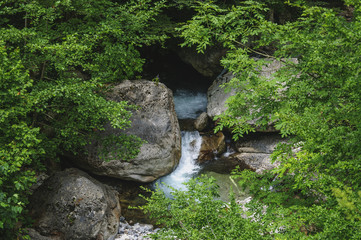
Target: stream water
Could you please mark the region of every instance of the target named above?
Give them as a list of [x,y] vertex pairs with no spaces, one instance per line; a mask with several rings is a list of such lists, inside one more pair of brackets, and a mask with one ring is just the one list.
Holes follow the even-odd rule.
[[174,98],[175,110],[177,114],[178,119],[196,119],[201,113],[206,111],[207,105],[207,98],[206,93],[200,92],[195,92],[188,90],[183,89],[179,89],[174,92]]
[[197,131],[190,132],[184,131],[182,133],[182,155],[178,166],[172,173],[157,180],[156,183],[161,190],[169,197],[171,197],[171,189],[166,186],[170,186],[176,189],[181,190],[186,190],[184,183],[191,179],[193,177],[199,172],[201,168],[196,162],[200,150],[202,139]]
[[[183,184],[196,175],[197,175],[201,168],[196,162],[201,147],[202,139],[198,131],[181,131],[182,139],[182,147],[181,158],[177,167],[172,173],[157,180],[155,183],[168,197],[171,197],[171,189],[166,186],[169,186],[181,190],[185,190],[185,185]],[[206,111],[207,103],[207,98],[205,93],[198,92],[196,93],[189,90],[176,90],[174,93],[174,98],[175,108],[178,119],[194,119],[202,112]]]
[[[230,178],[229,172],[223,173],[208,171],[203,171],[201,166],[197,164],[197,160],[203,139],[197,131],[182,131],[182,155],[178,166],[172,173],[157,180],[153,185],[153,187],[157,186],[169,197],[171,197],[171,189],[166,186],[170,186],[175,189],[182,190],[186,190],[185,182],[196,176],[201,172],[210,177],[214,177],[220,187],[220,198],[225,201],[228,201],[228,194],[232,189],[237,199],[242,199],[248,196],[241,190],[234,180]],[[179,120],[180,119],[196,119],[201,113],[206,111],[207,101],[206,93],[199,92],[195,92],[188,90],[176,90],[174,93],[174,99],[175,109]],[[228,157],[233,151],[232,149],[228,148],[226,153],[224,153],[222,157]],[[222,158],[220,159],[214,161],[222,161]]]

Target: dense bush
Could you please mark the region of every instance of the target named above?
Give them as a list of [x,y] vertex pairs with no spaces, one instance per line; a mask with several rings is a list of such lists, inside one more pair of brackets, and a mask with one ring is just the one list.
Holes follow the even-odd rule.
[[246,215],[236,202],[233,196],[231,196],[231,203],[226,203],[217,199],[218,195],[218,187],[215,183],[215,179],[211,178],[203,177],[201,178],[193,179],[186,183],[187,190],[183,191],[172,189],[172,199],[168,198],[160,189],[154,192],[151,198],[144,198],[149,202],[145,207],[139,207],[152,216],[162,227],[157,233],[152,236],[155,239],[250,239],[273,239],[269,236],[264,234],[264,228],[260,222],[254,221],[249,221],[241,216]]
[[[152,26],[163,5],[162,1],[153,3],[149,1],[129,1],[125,2],[108,0],[84,1],[68,1],[38,0],[30,1],[6,0],[0,2],[0,166],[0,236],[11,240],[25,226],[24,213],[31,186],[35,179],[36,173],[44,170],[43,161],[56,161],[64,152],[77,154],[83,147],[104,128],[104,123],[109,120],[113,127],[123,129],[130,126],[131,106],[126,102],[107,101],[104,96],[110,83],[133,77],[141,71],[144,60],[140,57],[139,48],[165,39],[163,31]],[[120,143],[125,151],[117,153],[125,160],[132,158],[138,153],[138,148],[142,141],[135,136],[123,136],[117,139],[110,139]]]

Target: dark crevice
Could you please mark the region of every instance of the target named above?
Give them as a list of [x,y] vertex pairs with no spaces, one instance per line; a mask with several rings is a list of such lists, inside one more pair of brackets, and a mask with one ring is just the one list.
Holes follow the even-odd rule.
[[146,63],[144,67],[143,78],[150,80],[154,80],[159,77],[159,82],[163,83],[172,90],[174,91],[177,89],[186,89],[198,92],[206,92],[208,88],[211,84],[214,79],[211,79],[203,76],[199,73],[190,65],[182,61],[178,55],[174,52],[170,50],[163,48],[159,46],[154,46],[143,49],[142,53],[142,57],[146,59]]

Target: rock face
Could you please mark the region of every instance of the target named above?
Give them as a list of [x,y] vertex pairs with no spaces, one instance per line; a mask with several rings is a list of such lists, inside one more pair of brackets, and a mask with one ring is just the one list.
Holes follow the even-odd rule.
[[220,59],[225,55],[227,50],[223,48],[218,48],[214,47],[216,48],[207,49],[204,54],[199,53],[193,48],[181,48],[176,50],[179,56],[183,61],[192,65],[194,69],[195,69],[201,74],[206,77],[215,77],[224,69],[220,65]]
[[57,173],[47,179],[42,186],[37,189],[30,200],[30,212],[35,222],[34,227],[38,232],[33,231],[31,234],[38,239],[43,239],[39,236],[46,238],[60,240],[75,239],[84,240],[113,239],[118,232],[121,211],[119,203],[118,193],[114,190],[107,186],[102,184],[85,173],[77,169],[73,168],[62,172]]
[[[213,118],[218,115],[222,113],[227,109],[225,105],[226,100],[231,96],[235,95],[235,90],[231,90],[230,92],[225,93],[221,86],[221,85],[229,82],[234,77],[232,73],[228,72],[222,76],[218,77],[209,88],[207,94],[208,101],[207,110],[209,117]],[[281,62],[273,59],[265,59],[270,62],[265,66],[264,66],[260,72],[260,76],[264,76],[267,80],[272,78],[272,74],[276,72],[285,65]],[[268,129],[256,129],[257,131],[268,132],[273,132],[277,131],[273,128],[272,123],[269,123]],[[292,62],[297,63],[297,59],[291,59]],[[250,107],[250,111],[257,111]],[[254,124],[254,121],[251,121],[250,124]]]
[[222,85],[229,82],[234,76],[230,71],[222,76],[217,78],[208,89],[207,94],[208,103],[207,106],[207,113],[209,117],[213,119],[215,116],[219,115],[225,111],[226,109],[225,103],[227,99],[231,96],[235,95],[235,90],[225,93],[224,89],[220,87]]
[[258,173],[275,168],[278,164],[277,162],[271,163],[270,155],[274,150],[277,144],[281,142],[285,142],[286,140],[281,138],[279,134],[270,133],[264,134],[258,133],[244,138],[235,143],[235,148],[236,152],[232,152],[228,155],[229,154],[223,154],[219,159],[207,162],[203,167],[203,171],[210,171],[220,173],[228,173],[232,170],[238,165],[241,169],[249,169],[257,172]]
[[[134,160],[126,161],[109,156],[111,160],[107,162],[99,159],[98,155],[99,147],[97,147],[100,143],[95,142],[89,149],[89,157],[76,159],[75,160],[79,166],[86,169],[95,174],[109,176],[122,179],[143,182],[151,182],[162,176],[172,172],[177,165],[181,155],[181,139],[179,126],[176,114],[174,109],[173,96],[172,92],[163,84],[144,80],[130,81],[127,80],[115,87],[109,97],[110,100],[116,101],[120,101],[124,100],[131,104],[139,106],[139,110],[133,112],[131,119],[132,123],[131,127],[124,132],[135,135],[146,141],[141,147],[140,152]],[[109,135],[111,134],[116,135],[123,133],[122,132],[107,126],[104,134]]]
[[197,131],[202,131],[207,128],[208,124],[209,120],[208,122],[208,117],[207,113],[203,112],[196,120],[194,123],[194,126]]
[[260,173],[266,170],[270,170],[274,168],[278,165],[277,162],[271,163],[270,155],[274,150],[277,144],[286,141],[277,134],[267,134],[269,135],[258,136],[258,135],[251,137],[242,139],[236,143],[236,148],[239,153],[233,155],[234,158],[238,160],[238,163],[241,167],[250,169]]
[[198,162],[201,163],[212,160],[217,156],[219,156],[226,151],[226,148],[225,137],[222,132],[218,132],[217,134],[213,135],[203,135],[202,138],[202,142],[200,152],[198,158]]

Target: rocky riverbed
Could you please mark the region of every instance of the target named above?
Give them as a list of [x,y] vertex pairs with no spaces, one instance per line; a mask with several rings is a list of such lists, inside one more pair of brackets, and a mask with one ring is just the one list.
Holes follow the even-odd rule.
[[132,224],[127,222],[124,217],[120,217],[120,224],[118,232],[114,240],[130,240],[147,239],[151,239],[148,235],[155,232],[159,230],[159,228],[154,228],[154,226],[150,224],[146,224],[136,223],[133,226]]

